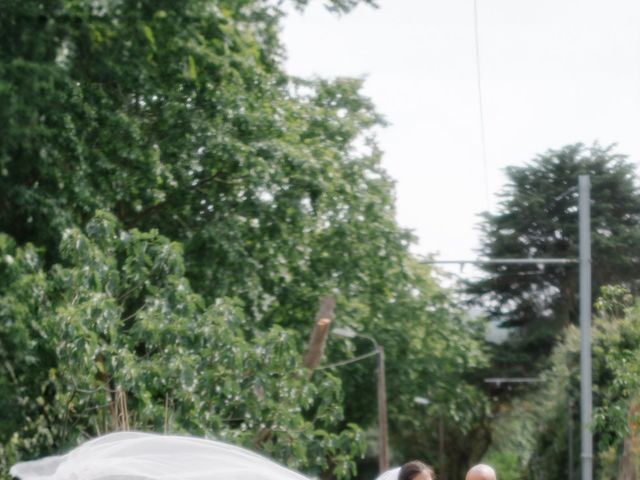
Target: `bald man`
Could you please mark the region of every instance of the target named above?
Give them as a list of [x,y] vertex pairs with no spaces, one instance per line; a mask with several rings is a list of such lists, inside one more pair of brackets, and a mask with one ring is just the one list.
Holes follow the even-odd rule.
[[478,464],[471,468],[466,475],[465,480],[496,480],[496,475],[495,470],[491,467],[487,465],[483,464]]

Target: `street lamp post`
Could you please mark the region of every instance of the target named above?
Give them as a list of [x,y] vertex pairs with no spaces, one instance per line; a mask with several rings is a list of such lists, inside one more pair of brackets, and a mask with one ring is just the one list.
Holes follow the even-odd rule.
[[[362,338],[371,342],[375,348],[372,353],[377,354],[378,358],[377,379],[377,400],[378,420],[379,436],[378,434],[379,446],[379,467],[380,473],[387,471],[389,466],[388,430],[387,407],[384,347],[379,344],[374,338],[368,335],[359,333],[349,328],[333,328],[332,333],[338,336],[351,339],[356,338]],[[363,358],[370,355],[364,355]]]

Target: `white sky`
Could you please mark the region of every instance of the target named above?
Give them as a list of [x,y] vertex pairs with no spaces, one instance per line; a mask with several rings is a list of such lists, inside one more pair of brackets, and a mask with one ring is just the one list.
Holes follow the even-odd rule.
[[283,38],[288,50],[287,71],[299,76],[366,76],[364,91],[392,124],[378,136],[385,155],[384,166],[396,181],[399,224],[413,229],[420,239],[417,253],[438,253],[441,259],[475,258],[477,214],[494,205],[494,195],[504,185],[503,167],[523,163],[545,150],[580,141],[590,144],[597,139],[601,144],[618,143],[618,151],[640,162],[640,0],[478,0],[481,72],[484,103],[490,201],[486,195],[481,143],[473,18],[473,0],[379,0],[380,9],[361,7],[341,18],[327,13],[317,0],[303,14],[291,13],[284,24]]

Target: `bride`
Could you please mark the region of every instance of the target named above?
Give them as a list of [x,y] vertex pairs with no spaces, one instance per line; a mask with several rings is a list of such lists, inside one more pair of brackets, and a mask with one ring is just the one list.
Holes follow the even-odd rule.
[[48,457],[38,460],[19,463],[13,466],[10,471],[11,475],[21,480],[247,480],[310,480],[303,476],[253,452],[221,442],[185,436],[174,436],[133,432],[120,432],[109,434],[86,442],[65,455]]
[[435,480],[435,474],[433,470],[429,465],[417,460],[413,460],[402,465],[402,467],[398,467],[387,471],[381,474],[376,480]]

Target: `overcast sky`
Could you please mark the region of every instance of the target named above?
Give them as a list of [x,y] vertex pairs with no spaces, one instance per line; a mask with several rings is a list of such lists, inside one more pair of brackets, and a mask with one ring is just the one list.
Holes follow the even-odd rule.
[[475,258],[477,213],[495,206],[495,195],[504,184],[503,167],[525,163],[541,152],[575,142],[617,143],[619,152],[628,154],[635,163],[640,162],[640,0],[478,0],[480,67],[485,119],[488,182],[484,181],[474,29],[474,0],[381,0],[379,10],[361,6],[347,16],[335,17],[314,1],[304,14],[291,13],[284,23],[283,37],[288,51],[287,71],[300,76],[366,76],[364,91],[392,124],[378,136],[385,154],[384,165],[396,182],[398,218],[401,225],[413,229],[419,237],[418,253],[438,253],[441,259]]

